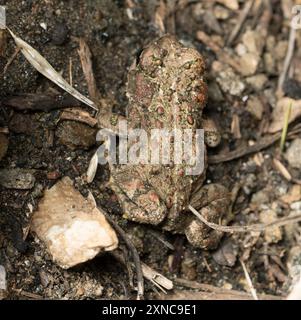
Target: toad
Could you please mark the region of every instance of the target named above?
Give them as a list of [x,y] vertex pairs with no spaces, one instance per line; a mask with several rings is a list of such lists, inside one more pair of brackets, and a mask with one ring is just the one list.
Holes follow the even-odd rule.
[[[199,175],[189,175],[185,173],[188,163],[182,163],[154,164],[145,163],[135,164],[110,164],[111,173],[110,186],[116,194],[121,205],[124,217],[132,221],[159,226],[168,231],[175,233],[185,234],[188,240],[193,246],[204,249],[212,249],[216,247],[221,237],[221,233],[211,229],[195,217],[188,209],[189,203],[209,221],[215,223],[221,223],[223,218],[227,215],[230,202],[228,190],[220,184],[204,184],[207,165],[206,146],[204,146],[204,171]],[[204,138],[205,144],[210,147],[215,147],[220,142],[220,135],[211,120],[203,118],[203,110],[206,103],[207,87],[204,79],[205,69],[204,59],[197,50],[185,47],[172,36],[166,35],[152,43],[143,50],[136,64],[131,67],[128,74],[127,93],[129,101],[126,119],[128,127],[136,129],[143,129],[149,136],[152,129],[165,129],[172,130],[176,128],[183,131],[187,129],[204,129],[205,133]],[[161,151],[166,147],[158,142],[157,146]],[[109,123],[113,124],[115,117],[111,116]],[[172,151],[175,146],[171,144]]]

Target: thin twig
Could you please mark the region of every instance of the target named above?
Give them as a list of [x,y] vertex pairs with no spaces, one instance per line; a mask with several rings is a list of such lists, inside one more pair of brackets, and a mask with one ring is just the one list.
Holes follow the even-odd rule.
[[21,49],[18,47],[17,47],[12,55],[9,59],[4,68],[2,73],[1,74],[2,77],[7,71],[7,70],[14,60],[20,51]]
[[89,113],[78,108],[68,108],[64,110],[60,116],[60,120],[71,120],[81,122],[93,127],[97,124],[97,119],[93,118]]
[[240,13],[236,24],[229,37],[227,41],[227,45],[230,46],[231,46],[233,42],[236,38],[241,30],[247,17],[251,10],[254,4],[254,0],[249,0],[245,5],[243,9]]
[[73,85],[73,77],[72,72],[73,66],[72,57],[70,57],[69,60],[69,82],[72,87]]
[[285,116],[283,128],[281,138],[280,144],[280,148],[281,152],[283,152],[287,135],[288,125],[289,125],[289,121],[291,114],[292,106],[292,102],[291,102],[288,107],[286,111]]
[[14,293],[15,291],[17,295],[22,296],[28,298],[32,300],[44,300],[44,297],[40,295],[26,291],[25,291],[21,289],[13,289]]
[[[220,294],[224,294],[225,297],[232,297],[236,299],[246,299],[251,298],[250,294],[246,292],[235,290],[222,288],[207,284],[205,284],[180,278],[175,278],[174,280],[175,284],[179,285],[180,286],[192,289],[196,289],[205,292],[210,292]],[[262,300],[282,300],[283,298],[284,297],[270,295],[260,294],[259,297]]]
[[23,110],[35,112],[39,111],[48,112],[52,110],[59,109],[63,109],[70,108],[70,106],[75,107],[80,106],[80,102],[75,98],[70,95],[48,94],[44,94],[29,93],[25,94],[20,94],[12,96],[7,97],[2,99],[0,97],[0,105],[12,108],[19,111],[25,111]]
[[290,30],[289,38],[289,42],[287,51],[286,56],[284,62],[283,69],[279,77],[278,84],[278,89],[277,91],[279,95],[281,95],[283,86],[285,80],[293,57],[295,46],[296,32],[295,28],[291,27]]
[[126,267],[128,274],[129,279],[129,283],[130,287],[134,288],[134,284],[133,282],[134,276],[132,268],[132,265],[129,260],[126,254],[126,250],[128,250],[124,247],[122,248],[120,248],[122,252],[122,255],[118,250],[114,250],[110,252],[110,255],[114,257],[117,261]]
[[168,241],[158,232],[154,230],[150,229],[147,231],[158,240],[162,243],[168,248],[171,250],[175,250],[175,247]]
[[[172,290],[173,288],[173,282],[164,276],[147,265],[145,263],[141,262],[142,270],[144,278],[150,281],[163,292],[166,293],[166,290]],[[111,255],[119,261],[119,262],[128,267],[124,256],[121,256],[116,250],[109,253],[111,254]]]
[[[250,154],[255,153],[267,148],[272,145],[276,142],[281,138],[281,133],[277,132],[277,133],[271,136],[264,137],[258,142],[251,146],[247,147],[242,147],[235,150],[227,153],[225,154],[209,156],[208,160],[210,164],[215,164],[223,162],[225,162],[237,159]],[[290,137],[297,133],[301,132],[301,128],[300,125],[296,125],[288,134],[288,137]]]
[[98,103],[99,99],[99,93],[93,71],[92,62],[92,55],[89,47],[85,40],[82,38],[79,39],[79,43],[80,49],[79,47],[78,53],[80,57],[82,67],[87,84],[90,97],[95,103]]
[[213,229],[221,232],[230,233],[235,233],[256,232],[260,232],[264,231],[269,228],[275,227],[279,227],[284,226],[288,224],[300,222],[301,220],[301,214],[296,214],[291,216],[278,219],[270,223],[266,224],[256,224],[244,226],[224,226],[213,223],[210,222],[205,219],[203,215],[199,213],[196,209],[189,205],[189,210],[201,221],[209,227]]
[[253,296],[254,300],[259,300],[257,294],[250,277],[247,269],[244,262],[240,258],[240,262],[242,266],[245,276],[246,280],[250,290],[251,295]]
[[291,181],[292,179],[292,177],[289,171],[288,170],[278,159],[274,158],[273,161],[274,166],[279,173],[288,181]]
[[121,237],[129,249],[132,254],[137,274],[137,289],[138,293],[137,296],[137,300],[143,299],[144,293],[144,284],[142,268],[140,258],[136,248],[130,239],[126,234],[124,230],[103,210],[99,207],[98,208],[106,217]]

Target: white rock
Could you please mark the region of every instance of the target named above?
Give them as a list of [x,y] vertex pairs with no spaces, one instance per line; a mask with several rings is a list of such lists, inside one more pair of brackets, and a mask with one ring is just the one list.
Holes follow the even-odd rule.
[[6,271],[4,267],[5,266],[0,265],[0,290],[7,290],[6,275]]
[[41,22],[40,24],[41,28],[43,28],[46,32],[47,28],[47,24],[45,22]]
[[250,76],[254,74],[257,70],[260,60],[260,56],[255,53],[249,52],[240,57],[239,59],[239,63],[241,67],[240,73],[245,76]]
[[274,133],[278,131],[282,130],[285,117],[287,110],[291,104],[291,110],[290,114],[289,123],[291,123],[301,116],[301,100],[295,100],[288,97],[283,97],[277,101],[276,107],[274,109],[272,115],[272,121],[268,130],[270,133]]
[[267,189],[263,189],[253,194],[251,201],[252,204],[258,207],[259,207],[264,204],[269,203],[270,199],[269,200],[270,191]]
[[287,262],[287,267],[290,278],[290,279],[292,286],[292,288],[300,278],[301,276],[301,262],[300,264],[301,258],[301,248],[298,244],[297,246],[291,248],[288,253]]
[[247,49],[249,51],[247,52],[253,53],[259,56],[261,55],[265,42],[264,36],[257,31],[253,30],[247,30],[243,35],[242,39],[243,43]]
[[247,53],[247,48],[241,43],[240,43],[236,46],[235,51],[239,56],[242,56]]
[[276,59],[277,60],[283,62],[287,53],[288,43],[287,39],[282,41],[279,41],[276,45],[276,46],[273,51],[274,55]]
[[261,120],[263,115],[264,107],[261,101],[258,97],[254,96],[251,96],[247,103],[247,109],[253,116],[259,120]]
[[[279,227],[275,226],[276,227],[271,227],[267,229],[264,233],[265,241],[266,239],[267,243],[276,243],[282,239],[282,231]],[[277,215],[275,211],[269,209],[261,212],[260,213],[260,221],[263,223],[268,224],[274,222],[276,219],[277,221]]]
[[288,253],[287,262],[287,266],[290,276],[295,277],[301,275],[301,265],[300,261],[301,257],[301,247],[298,245],[291,248]]
[[263,89],[268,80],[268,79],[265,74],[259,74],[246,78],[246,82],[252,86],[252,88],[258,91]]
[[5,298],[7,289],[7,288],[6,271],[4,267],[5,266],[0,265],[0,300],[4,298]]
[[244,82],[242,82],[240,78],[233,70],[233,69],[216,61],[215,61],[212,66],[213,71],[216,75],[216,79],[222,91],[230,94],[236,96],[240,96],[244,90],[245,86]]
[[299,138],[298,138],[294,140],[293,141],[288,149],[285,154],[285,156],[290,165],[295,168],[300,169],[301,167],[301,139]]
[[264,96],[273,109],[277,108],[276,107],[277,101],[275,93],[275,89],[273,88],[268,88],[263,91]]
[[298,280],[294,284],[292,289],[288,297],[287,296],[287,300],[301,300],[301,275]]
[[270,52],[266,52],[265,54],[264,52],[263,58],[265,70],[266,70],[268,74],[275,74],[276,72],[276,62],[274,57]]
[[50,189],[45,191],[44,196],[40,202],[37,210],[33,215],[31,230],[46,244],[47,248],[53,259],[57,264],[66,269],[94,258],[98,253],[115,249],[119,243],[115,232],[111,227],[104,216],[95,206],[90,200],[84,198],[74,187],[70,178],[65,177]]
[[301,201],[299,201],[291,203],[290,207],[293,211],[297,211],[297,213],[301,211]]
[[216,5],[213,10],[213,12],[216,18],[220,20],[225,20],[229,18],[230,16],[230,11],[227,9],[219,5]]
[[276,44],[276,39],[274,35],[268,35],[266,41],[266,49],[265,51],[269,52],[273,52],[275,48]]
[[217,0],[217,2],[222,4],[226,7],[232,10],[236,10],[235,11],[239,9],[239,7],[238,0]]

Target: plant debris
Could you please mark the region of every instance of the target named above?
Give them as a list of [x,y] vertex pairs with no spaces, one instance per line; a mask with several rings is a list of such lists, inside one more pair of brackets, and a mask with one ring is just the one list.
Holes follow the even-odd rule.
[[71,96],[48,94],[50,95],[42,94],[33,94],[27,93],[29,94],[21,94],[14,96],[8,97],[1,100],[1,104],[4,106],[10,107],[14,109],[22,111],[26,110],[33,111],[43,111],[48,112],[52,110],[57,109],[67,108],[71,106],[79,106],[79,102]]
[[2,159],[6,154],[8,147],[8,139],[6,135],[2,133],[0,133],[0,162]]

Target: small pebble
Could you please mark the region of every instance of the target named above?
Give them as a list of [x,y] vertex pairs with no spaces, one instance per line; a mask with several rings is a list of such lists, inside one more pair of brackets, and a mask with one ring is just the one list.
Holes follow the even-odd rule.
[[67,41],[69,37],[69,30],[66,24],[64,23],[57,23],[54,27],[52,31],[52,41],[54,44],[59,46],[65,44]]
[[300,169],[301,167],[301,156],[300,158],[301,150],[301,139],[300,138],[293,140],[293,141],[288,149],[285,154],[285,156],[291,167],[292,166],[293,168]]
[[6,188],[10,189],[14,189],[25,190],[32,189],[35,183],[35,178],[32,173],[32,170],[23,169],[19,169],[18,168],[14,169],[4,169],[0,170],[0,185],[1,185]]

